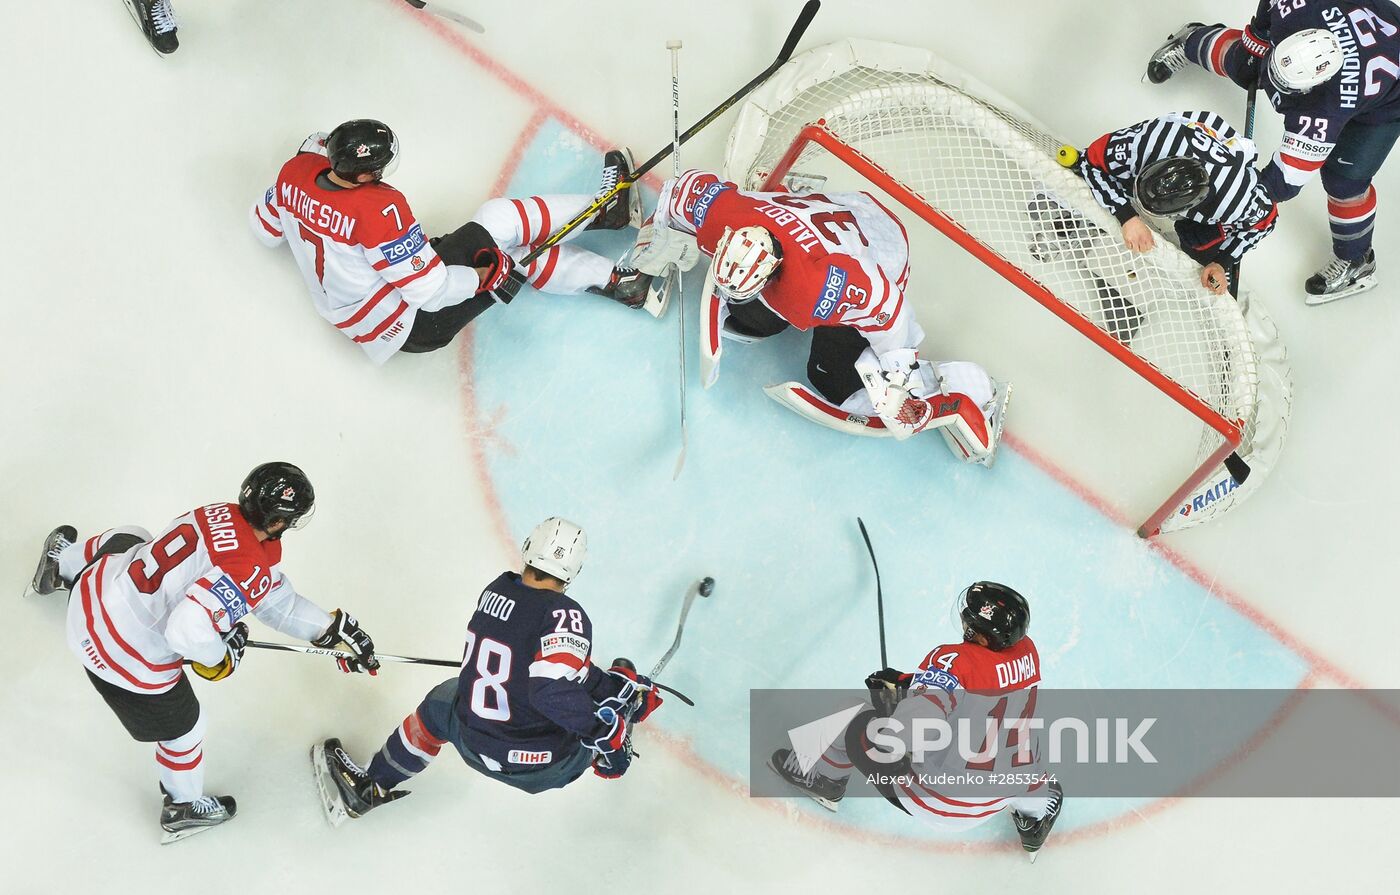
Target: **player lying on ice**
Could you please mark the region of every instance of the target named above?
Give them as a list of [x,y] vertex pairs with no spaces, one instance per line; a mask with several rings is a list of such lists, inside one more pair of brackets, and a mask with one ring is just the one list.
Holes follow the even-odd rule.
[[522,545],[523,572],[505,571],[483,591],[468,626],[461,674],[436,686],[388,738],[364,770],[355,763],[335,737],[312,748],[312,764],[327,816],[334,826],[409,793],[395,788],[424,769],[446,744],[453,745],[466,763],[480,773],[531,794],[567,786],[592,766],[597,775],[613,780],[625,774],[631,761],[630,730],[663,703],[647,677],[637,675],[630,661],[618,658],[606,672],[591,662],[592,624],[583,607],[564,592],[578,574],[587,554],[586,535],[577,525],[559,518],[549,518],[536,527]]
[[[385,124],[372,120],[354,120],[340,125],[329,134],[311,134],[249,213],[252,229],[264,245],[289,245],[319,314],[362,348],[376,364],[399,352],[422,353],[445,347],[465,325],[497,302],[491,293],[510,276],[515,261],[595,200],[593,195],[556,195],[486,201],[468,223],[443,236],[427,239],[403,195],[383,181],[395,168],[399,152],[397,138]],[[553,294],[593,293],[638,309],[644,305],[649,278],[577,246],[558,244],[523,271],[534,288]],[[575,231],[624,228],[640,221],[640,195],[624,189],[585,226]],[[631,158],[624,149],[607,152],[600,190],[606,193],[630,168]]]
[[1191,22],[1179,29],[1150,58],[1146,76],[1154,83],[1162,83],[1191,63],[1246,88],[1257,84],[1283,118],[1283,139],[1272,159],[1260,174],[1263,185],[1275,201],[1291,200],[1319,171],[1327,199],[1333,258],[1305,282],[1306,304],[1315,305],[1357,294],[1376,285],[1376,258],[1372,247],[1377,203],[1373,180],[1400,135],[1400,8],[1388,0],[1259,0],[1254,16],[1243,30]]
[[[1023,596],[1006,585],[983,581],[968,586],[958,598],[964,641],[940,646],[928,653],[913,674],[885,668],[865,678],[874,706],[854,716],[844,732],[820,755],[804,760],[788,747],[775,750],[768,764],[780,777],[833,812],[837,810],[852,774],[877,775],[876,790],[902,811],[947,831],[967,831],[1008,810],[1024,849],[1033,861],[1062,811],[1064,793],[1059,783],[1033,770],[1040,752],[1038,730],[1006,726],[1007,744],[986,761],[964,760],[955,747],[925,754],[924,762],[913,764],[907,752],[900,764],[880,760],[867,735],[872,722],[892,718],[902,722],[904,731],[912,729],[916,719],[942,718],[952,729],[966,720],[968,731],[985,731],[989,718],[1012,719],[1032,715],[1040,679],[1038,651],[1028,635],[1029,607]],[[1012,774],[1039,779],[1014,793],[953,789],[924,783],[940,776],[946,778],[971,769],[990,777]],[[1029,763],[1017,757],[1033,756]],[[980,760],[982,750],[972,752]]]
[[248,613],[278,631],[320,647],[349,650],[357,658],[338,660],[343,672],[361,672],[378,668],[372,640],[351,615],[338,609],[330,614],[298,593],[281,570],[281,535],[305,523],[314,509],[314,491],[303,471],[288,463],[266,463],[254,469],[243,482],[237,503],[214,503],[179,516],[157,538],[136,525],[112,529],[80,542],[73,526],[59,526],[48,537],[31,587],[40,595],[68,589],[67,637],[70,648],[83,664],[90,681],[135,741],[154,743],[164,801],[159,820],[168,843],[217,825],[234,817],[237,802],[230,796],[205,796],[202,746],[206,722],[181,664],[187,660],[196,674],[212,682],[227,679],[238,667],[246,646]]
[[995,455],[1011,386],[995,381],[975,362],[936,362],[920,360],[917,350],[924,335],[904,294],[909,274],[909,245],[902,224],[868,193],[803,194],[747,192],[704,171],[691,170],[663,185],[654,217],[643,227],[629,263],[647,275],[660,276],[671,264],[688,271],[702,254],[712,258],[702,294],[701,369],[706,388],[716,380],[723,339],[751,343],[792,327],[813,332],[807,372],[811,389],[794,381],[766,388],[768,395],[809,419],[851,434],[909,436],[928,430],[939,431],[957,458],[990,465]]
[[1150,251],[1154,243],[1152,231],[1139,215],[1139,209],[1153,215],[1172,219],[1183,251],[1202,266],[1201,283],[1217,295],[1233,290],[1229,278],[1246,252],[1260,243],[1277,225],[1277,207],[1253,166],[1256,148],[1215,113],[1184,111],[1145,121],[1103,135],[1080,154],[1076,167],[1098,202],[1121,222],[1125,245],[1136,253]]

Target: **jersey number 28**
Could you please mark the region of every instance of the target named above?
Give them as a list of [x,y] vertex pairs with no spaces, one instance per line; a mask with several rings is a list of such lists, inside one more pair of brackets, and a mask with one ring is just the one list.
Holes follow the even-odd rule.
[[473,714],[485,720],[506,721],[512,716],[506,687],[511,675],[512,652],[509,646],[490,638],[481,638],[478,652],[476,634],[468,630],[462,667],[465,671],[472,662],[474,651],[476,679],[471,688],[470,705]]

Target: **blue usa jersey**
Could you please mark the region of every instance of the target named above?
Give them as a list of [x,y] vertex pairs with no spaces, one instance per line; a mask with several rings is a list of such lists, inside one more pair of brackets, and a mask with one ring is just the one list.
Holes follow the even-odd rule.
[[597,735],[602,724],[595,717],[595,700],[609,696],[609,676],[591,663],[592,623],[580,605],[566,594],[525,586],[519,573],[506,572],[484,589],[468,627],[455,709],[464,730],[466,744],[479,755],[509,772],[543,767],[570,757],[581,746],[580,737]]
[[1293,198],[1322,166],[1334,148],[1344,126],[1350,121],[1371,124],[1400,120],[1400,8],[1388,0],[1261,0],[1251,27],[1258,34],[1276,45],[1283,39],[1306,29],[1325,28],[1336,36],[1345,55],[1340,74],[1312,90],[1299,94],[1281,94],[1263,77],[1263,89],[1273,106],[1284,116],[1284,138],[1270,165],[1261,173],[1261,181],[1277,201]]

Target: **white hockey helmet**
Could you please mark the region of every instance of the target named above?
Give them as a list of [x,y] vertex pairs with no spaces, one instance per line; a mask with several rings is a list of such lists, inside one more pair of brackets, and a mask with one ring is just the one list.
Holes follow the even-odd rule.
[[1268,76],[1274,87],[1282,93],[1293,94],[1305,92],[1329,80],[1340,72],[1345,55],[1339,40],[1328,28],[1315,28],[1301,31],[1282,39],[1273,49],[1268,60]]
[[712,263],[715,285],[731,300],[738,303],[753,299],[770,279],[781,262],[781,252],[769,231],[760,226],[748,226],[734,230],[727,228],[716,245]]
[[524,542],[522,548],[522,557],[526,565],[559,579],[567,585],[579,574],[587,553],[587,538],[585,532],[576,524],[558,517],[551,517],[538,524]]

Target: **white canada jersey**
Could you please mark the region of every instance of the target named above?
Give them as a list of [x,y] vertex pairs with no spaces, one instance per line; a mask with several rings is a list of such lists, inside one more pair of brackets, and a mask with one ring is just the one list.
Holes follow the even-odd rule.
[[401,192],[379,181],[350,189],[340,188],[326,178],[329,168],[323,134],[310,136],[299,153],[283,166],[275,182],[254,205],[250,213],[253,232],[269,247],[288,243],[320,315],[363,348],[372,360],[380,364],[397,352],[407,338],[418,310],[436,311],[472,297],[481,286],[475,268],[445,264],[430,245]]
[[118,554],[98,558],[72,584],[66,629],[70,646],[94,675],[131,692],[157,693],[169,690],[182,677],[181,662],[185,657],[210,666],[219,664],[227,653],[222,637],[250,612],[274,629],[301,640],[318,638],[331,624],[330,614],[298,594],[280,570],[281,546],[278,540],[259,541],[236,505],[220,502],[180,515],[161,535]]

